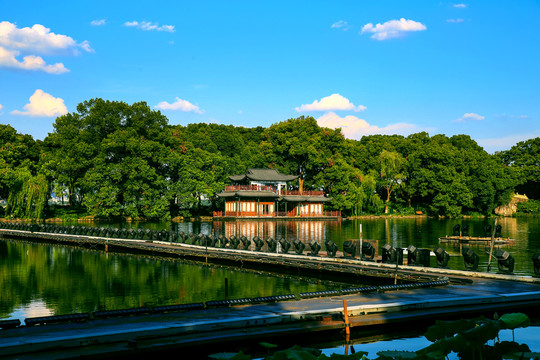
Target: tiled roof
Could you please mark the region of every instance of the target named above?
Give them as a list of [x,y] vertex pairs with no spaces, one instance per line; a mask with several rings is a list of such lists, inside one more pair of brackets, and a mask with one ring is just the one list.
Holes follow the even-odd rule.
[[286,182],[294,180],[300,176],[281,174],[277,169],[255,169],[249,168],[246,174],[237,175],[229,176],[232,181],[241,181],[247,178],[247,179],[257,181],[282,181]]

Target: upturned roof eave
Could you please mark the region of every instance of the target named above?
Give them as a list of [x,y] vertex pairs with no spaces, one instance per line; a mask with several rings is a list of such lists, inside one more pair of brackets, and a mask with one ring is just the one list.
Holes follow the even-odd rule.
[[237,182],[247,179],[255,181],[267,181],[280,182],[278,181],[287,182],[292,181],[297,179],[300,177],[297,175],[290,175],[282,174],[276,169],[257,169],[251,168],[244,174],[228,176],[230,180]]

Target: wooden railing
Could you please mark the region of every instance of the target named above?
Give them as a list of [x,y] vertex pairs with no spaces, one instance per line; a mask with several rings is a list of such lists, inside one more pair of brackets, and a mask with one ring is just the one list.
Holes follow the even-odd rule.
[[[264,185],[230,185],[225,187],[225,191],[270,191],[277,194],[277,189],[272,186]],[[281,191],[281,195],[296,196],[324,196],[324,192],[322,191],[307,190],[303,191],[282,189]]]
[[257,214],[257,212],[243,212],[239,214],[235,211],[214,211],[213,214],[214,217],[257,217],[285,217],[294,218],[317,217],[341,217],[341,211],[325,211],[321,214],[313,214],[293,215],[286,212],[276,212],[265,214]]
[[277,191],[274,187],[270,186],[262,185],[232,185],[228,186],[225,186],[225,191],[270,191],[274,193],[277,193]]
[[324,192],[322,191],[305,190],[301,192],[298,190],[289,190],[283,189],[281,193],[282,195],[295,196],[295,195],[302,196],[324,196]]

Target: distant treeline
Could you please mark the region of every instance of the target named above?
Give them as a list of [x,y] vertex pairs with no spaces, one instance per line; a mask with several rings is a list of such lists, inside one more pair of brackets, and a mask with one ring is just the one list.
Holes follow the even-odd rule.
[[0,125],[0,198],[6,201],[4,215],[20,218],[43,218],[49,210],[48,201],[53,194],[67,198],[70,208],[82,209],[86,214],[104,218],[123,217],[150,219],[166,219],[178,216],[202,215],[224,208],[217,195],[228,182],[228,176],[243,173],[249,168],[275,168],[286,174],[300,175],[304,182],[303,189],[322,190],[333,199],[329,207],[348,215],[389,212],[406,214],[421,211],[432,215],[455,216],[466,213],[490,214],[499,205],[507,203],[514,191],[540,200],[540,137],[519,143],[510,150],[490,155],[467,135],[446,136],[440,135],[430,136],[424,132],[405,137],[397,135],[380,135],[364,136],[360,141],[345,139],[339,130],[321,128],[313,117],[301,117],[281,122],[268,127],[247,128],[212,124],[169,125],[166,117],[143,102],[130,105],[120,102],[93,99],[79,104],[76,111],[57,118],[52,133],[42,141],[18,133],[10,125]]

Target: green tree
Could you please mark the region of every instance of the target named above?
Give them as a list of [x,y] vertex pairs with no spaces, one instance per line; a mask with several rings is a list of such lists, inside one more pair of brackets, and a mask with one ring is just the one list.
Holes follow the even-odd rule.
[[41,171],[41,160],[43,156],[43,145],[41,141],[34,141],[30,135],[25,135],[17,133],[15,129],[9,125],[0,125],[0,198],[7,200],[6,212],[12,216],[24,218],[41,218],[49,195],[49,185],[47,179]]
[[449,140],[463,160],[460,171],[464,173],[467,179],[466,182],[468,188],[473,195],[473,201],[472,210],[488,215],[492,213],[495,207],[503,204],[507,204],[516,184],[516,179],[513,171],[502,164],[497,157],[489,154],[473,140],[467,135],[454,135]]
[[516,171],[516,175],[519,180],[519,182],[516,187],[517,193],[525,194],[532,199],[540,199],[540,137],[527,140],[518,143],[509,150],[497,154],[498,156],[505,165]]
[[405,160],[399,153],[383,150],[379,156],[380,177],[380,181],[386,193],[385,208],[385,213],[389,213],[389,206],[391,195],[394,189],[402,183],[405,177],[404,172],[403,174]]
[[345,141],[339,129],[333,130],[319,127],[314,117],[302,117],[271,125],[264,133],[265,140],[261,144],[261,151],[265,157],[267,167],[276,168],[287,174],[299,175],[304,181],[304,188],[312,188],[317,175],[327,167],[330,159],[335,154],[342,154],[345,148]]
[[315,187],[324,189],[328,196],[332,198],[332,205],[334,209],[350,212],[354,210],[357,206],[357,201],[363,201],[360,190],[361,186],[361,180],[362,176],[359,170],[353,167],[346,162],[340,154],[337,154],[329,159],[327,165],[324,170],[315,176]]
[[165,196],[166,187],[165,170],[162,162],[166,152],[167,137],[171,134],[167,130],[167,119],[158,111],[153,111],[143,102],[135,103],[131,105],[121,102],[92,99],[79,104],[76,112],[59,117],[55,123],[55,132],[46,139],[52,151],[47,163],[49,169],[56,182],[63,184],[69,191],[70,203],[73,203],[73,195],[77,194],[91,214],[104,217],[117,216],[144,217],[168,217],[168,200]]
[[216,200],[216,194],[224,189],[226,176],[224,170],[227,162],[225,158],[218,154],[212,154],[197,148],[189,148],[182,152],[172,152],[169,154],[168,161],[171,171],[175,176],[175,180],[170,182],[168,188],[169,193],[168,198],[172,200],[171,205],[174,214],[186,215],[195,213],[198,214],[202,213],[203,200],[209,201],[213,204]]
[[33,175],[28,168],[20,167],[15,170],[10,182],[10,192],[7,201],[6,212],[17,218],[26,218],[41,219],[49,195],[47,178],[43,174]]
[[473,195],[467,185],[467,176],[462,170],[463,157],[449,141],[445,135],[436,135],[409,155],[409,171],[407,180],[414,203],[425,205],[433,215],[459,216],[464,208],[473,208]]

